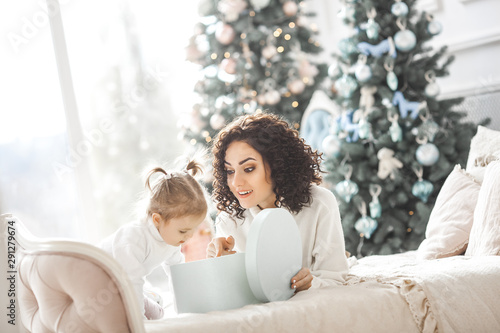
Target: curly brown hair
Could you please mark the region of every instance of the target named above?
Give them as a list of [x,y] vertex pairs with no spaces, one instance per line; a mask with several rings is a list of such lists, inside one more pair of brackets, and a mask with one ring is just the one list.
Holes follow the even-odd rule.
[[269,165],[273,182],[273,190],[276,195],[276,207],[284,207],[292,212],[297,213],[306,205],[311,202],[311,191],[309,186],[313,183],[320,184],[322,180],[320,167],[322,155],[305,143],[304,139],[300,137],[298,131],[290,127],[288,123],[277,115],[260,113],[238,117],[219,132],[213,143],[212,151],[214,159],[213,164],[214,173],[213,190],[213,197],[217,205],[217,209],[240,218],[245,210],[239,203],[237,199],[230,190],[228,185],[224,162],[227,149],[232,142],[239,141],[245,142],[262,155],[263,161]]

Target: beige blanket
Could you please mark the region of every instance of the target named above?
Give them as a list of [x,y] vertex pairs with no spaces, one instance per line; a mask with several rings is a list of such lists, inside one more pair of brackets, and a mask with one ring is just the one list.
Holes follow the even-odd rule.
[[302,333],[329,332],[378,332],[382,333],[391,332],[418,332],[405,300],[400,294],[397,287],[376,282],[368,282],[353,286],[343,286],[335,288],[310,290],[298,293],[288,301],[246,306],[236,310],[212,312],[205,314],[189,314],[174,318],[168,318],[157,321],[146,321],[146,332],[212,332],[217,333],[224,332],[298,332]]
[[419,262],[415,262],[415,252],[408,252],[403,254],[387,256],[373,256],[364,258],[351,268],[349,280],[350,285],[375,281],[399,287],[401,293],[406,299],[419,330],[425,332],[500,332],[500,256],[471,257],[457,256],[449,258]]
[[473,258],[457,257],[416,263],[414,251],[403,254],[384,256],[371,256],[359,260],[351,259],[352,266],[346,286],[305,291],[299,293],[287,301],[247,306],[236,310],[213,312],[205,314],[186,314],[156,321],[145,321],[146,332],[341,332],[500,332],[500,257],[477,257]]

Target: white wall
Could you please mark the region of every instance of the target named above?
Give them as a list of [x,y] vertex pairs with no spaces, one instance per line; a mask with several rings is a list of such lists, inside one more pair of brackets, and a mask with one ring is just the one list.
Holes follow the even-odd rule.
[[[431,45],[436,48],[447,45],[449,54],[455,55],[455,62],[449,66],[450,75],[437,81],[441,89],[440,98],[466,97],[474,101],[466,105],[479,110],[470,110],[471,113],[483,113],[472,116],[477,120],[487,116],[492,117],[492,122],[489,127],[500,130],[500,114],[496,108],[500,101],[500,0],[421,0],[416,4],[420,10],[425,10],[434,16],[435,20],[441,23],[443,27],[442,33],[431,40]],[[320,32],[319,39],[326,51],[324,56],[326,61],[332,60],[325,58],[334,52],[338,52],[337,44],[339,40],[348,36],[352,31],[338,19],[337,14],[341,6],[341,1],[321,0],[310,0],[309,8],[317,14],[315,21]]]
[[498,58],[500,54],[500,0],[434,0],[438,8],[433,14],[436,20],[440,21],[444,28],[442,33],[434,38],[432,42],[433,45],[448,45],[448,52],[456,56],[455,62],[450,67],[450,75],[440,80],[440,84],[442,88],[442,97],[468,96],[496,91],[500,90],[500,64]]

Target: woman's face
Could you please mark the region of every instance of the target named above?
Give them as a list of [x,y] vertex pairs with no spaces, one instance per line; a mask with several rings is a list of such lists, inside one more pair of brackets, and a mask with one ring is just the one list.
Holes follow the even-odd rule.
[[227,147],[224,164],[227,176],[227,182],[230,189],[242,207],[246,209],[257,206],[261,208],[276,208],[275,203],[276,197],[273,191],[273,187],[270,168],[266,162],[265,164],[260,153],[246,143],[241,141],[234,141]]

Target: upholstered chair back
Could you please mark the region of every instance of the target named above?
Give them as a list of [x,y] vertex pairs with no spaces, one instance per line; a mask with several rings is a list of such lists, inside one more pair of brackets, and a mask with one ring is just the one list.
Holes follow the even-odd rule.
[[11,215],[2,215],[0,221],[3,241],[9,238],[9,226],[15,226],[16,258],[16,267],[15,274],[16,284],[17,324],[23,327],[23,331],[40,333],[51,332],[133,332],[144,333],[143,318],[132,287],[124,270],[114,259],[105,252],[90,244],[73,240],[54,239],[44,240],[33,237],[25,228],[19,220]]

